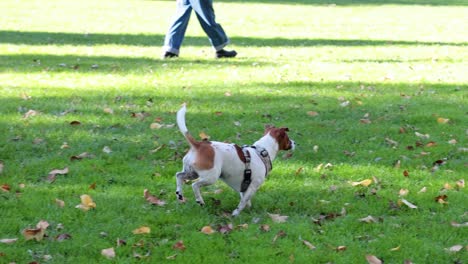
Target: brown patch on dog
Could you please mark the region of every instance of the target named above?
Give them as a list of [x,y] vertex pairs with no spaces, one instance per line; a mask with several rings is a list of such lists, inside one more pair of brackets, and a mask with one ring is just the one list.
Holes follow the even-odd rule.
[[196,169],[201,170],[208,170],[214,167],[214,160],[215,152],[212,146],[211,147],[211,142],[205,140],[201,142],[195,140],[191,134],[187,132],[185,136],[191,146],[195,149],[196,153],[196,157],[195,161],[193,165]]
[[273,138],[275,138],[279,146],[279,150],[288,150],[292,148],[292,144],[286,132],[290,131],[287,127],[277,128],[272,126],[268,126],[267,128],[266,126],[265,134],[269,133]]
[[246,163],[246,159],[244,154],[242,148],[235,144],[234,145],[234,146],[236,150],[238,156],[240,160],[244,163]]

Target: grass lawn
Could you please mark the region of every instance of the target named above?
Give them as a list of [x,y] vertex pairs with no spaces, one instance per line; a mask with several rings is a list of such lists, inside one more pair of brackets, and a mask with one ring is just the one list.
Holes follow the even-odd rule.
[[[179,59],[161,60],[163,38],[175,9],[175,1],[124,0],[80,1],[2,0],[0,8],[0,263],[161,263],[380,263],[468,263],[468,194],[467,190],[468,150],[468,3],[464,1],[344,1],[299,0],[289,1],[214,1],[218,22],[223,25],[239,55],[233,60],[216,60],[206,37],[193,15]],[[175,125],[175,113],[184,101],[188,103],[187,124],[193,135],[206,134],[213,140],[250,144],[262,136],[265,124],[290,127],[290,136],[298,145],[295,151],[280,153],[266,182],[253,199],[253,206],[234,219],[229,215],[238,203],[238,194],[221,182],[203,189],[206,207],[195,204],[190,185],[184,187],[187,203],[181,204],[175,200],[175,173],[181,169],[181,159],[188,147]],[[143,198],[145,188],[165,204],[155,205]],[[87,194],[95,204],[85,203],[92,208],[75,208]]]

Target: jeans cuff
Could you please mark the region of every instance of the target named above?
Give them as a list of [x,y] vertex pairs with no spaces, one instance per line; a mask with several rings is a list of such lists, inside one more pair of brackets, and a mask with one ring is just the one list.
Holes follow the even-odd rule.
[[164,52],[169,52],[174,54],[179,55],[179,49],[176,49],[168,46],[164,46]]

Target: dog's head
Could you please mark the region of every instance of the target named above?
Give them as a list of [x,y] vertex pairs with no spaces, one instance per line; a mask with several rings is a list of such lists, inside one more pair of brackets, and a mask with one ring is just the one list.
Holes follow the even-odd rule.
[[279,150],[288,150],[292,149],[292,151],[295,147],[295,142],[289,138],[288,134],[286,133],[290,130],[286,127],[277,128],[273,126],[266,126],[265,129],[265,135],[268,134],[276,140],[278,144],[279,148]]

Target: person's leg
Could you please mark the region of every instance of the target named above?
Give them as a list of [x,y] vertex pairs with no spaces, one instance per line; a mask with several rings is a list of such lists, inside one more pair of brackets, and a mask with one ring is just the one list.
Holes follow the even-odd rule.
[[[164,46],[163,48],[166,53],[173,54],[177,56],[179,54],[179,50],[183,41],[187,27],[189,22],[192,9],[190,4],[190,0],[177,0],[177,8],[175,16],[171,25],[165,37]],[[167,57],[172,57],[171,55]]]
[[213,47],[216,51],[220,51],[229,43],[229,39],[220,24],[216,23],[212,0],[190,0],[190,3],[193,9],[196,13],[198,19],[203,29],[207,35]]

